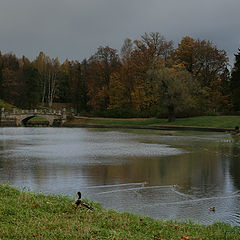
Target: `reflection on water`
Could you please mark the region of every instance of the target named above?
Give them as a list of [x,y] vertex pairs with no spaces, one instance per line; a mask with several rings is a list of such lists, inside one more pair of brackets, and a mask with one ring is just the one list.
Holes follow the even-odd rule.
[[[234,224],[240,224],[240,144],[238,139],[232,139],[228,134],[216,133],[129,130],[120,131],[56,128],[0,128],[0,181],[23,187],[30,187],[36,191],[40,191],[48,193],[64,193],[73,196],[78,190],[82,191],[83,195],[94,201],[98,201],[106,207],[116,209],[120,211],[129,211],[157,218],[166,218],[189,219],[206,224],[210,224],[218,220]],[[216,212],[210,212],[209,208],[215,206]]]

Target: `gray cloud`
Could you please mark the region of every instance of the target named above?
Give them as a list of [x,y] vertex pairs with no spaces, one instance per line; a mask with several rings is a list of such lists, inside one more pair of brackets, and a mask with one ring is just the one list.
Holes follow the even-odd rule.
[[41,50],[52,57],[58,56],[62,61],[67,58],[80,60],[90,57],[100,45],[108,45],[119,50],[125,38],[139,39],[142,33],[156,31],[162,34],[169,40],[174,40],[175,44],[179,42],[183,36],[188,35],[197,38],[210,40],[220,48],[226,50],[231,60],[234,54],[240,46],[240,33],[238,30],[240,0],[234,0],[147,0],[64,0],[2,0],[0,4],[0,31],[1,37],[0,44],[0,49],[3,53],[11,51],[19,56],[24,55],[32,59],[36,57]]

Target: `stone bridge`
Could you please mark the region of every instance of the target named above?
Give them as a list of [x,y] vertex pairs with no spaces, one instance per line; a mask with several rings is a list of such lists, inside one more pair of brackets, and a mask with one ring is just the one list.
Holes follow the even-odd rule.
[[66,120],[67,116],[66,113],[66,109],[61,110],[63,111],[41,109],[27,110],[17,110],[15,107],[12,112],[5,111],[4,107],[1,110],[0,122],[0,126],[26,126],[27,122],[32,118],[38,116],[40,116],[44,118],[49,122],[49,126],[59,126],[63,125]]

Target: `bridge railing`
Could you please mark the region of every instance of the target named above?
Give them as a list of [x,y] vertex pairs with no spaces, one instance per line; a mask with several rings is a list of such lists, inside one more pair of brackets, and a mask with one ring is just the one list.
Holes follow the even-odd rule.
[[26,114],[43,115],[61,115],[66,114],[66,109],[59,110],[51,109],[19,109],[13,108],[13,110],[9,112],[10,111],[5,111],[5,110],[3,107],[1,110],[1,114],[4,114],[5,116],[10,115],[21,115]]

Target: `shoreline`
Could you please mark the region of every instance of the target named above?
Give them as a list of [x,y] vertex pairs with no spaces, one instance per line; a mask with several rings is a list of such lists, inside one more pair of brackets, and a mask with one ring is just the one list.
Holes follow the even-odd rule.
[[[240,126],[240,116],[206,116],[183,118],[177,118],[175,122],[168,123],[167,119],[151,118],[112,118],[94,117],[74,116],[74,117],[61,124],[55,122],[52,127],[58,127],[81,128],[93,128],[128,129],[158,130],[191,131],[219,132],[234,132],[235,127]],[[35,120],[30,120],[29,124],[25,127],[49,127],[49,123],[45,120],[40,121],[39,119]],[[0,127],[17,127],[15,121],[7,122],[0,122]]]
[[[210,127],[190,126],[186,126],[168,125],[148,126],[140,125],[142,126],[134,125],[121,125],[93,124],[78,124],[70,122],[66,122],[61,126],[50,126],[54,128],[91,128],[112,129],[129,129],[150,130],[174,130],[179,131],[183,130],[190,131],[194,131],[215,132],[226,132],[230,133],[234,131],[234,128],[216,128]],[[13,124],[0,124],[0,128],[6,128],[17,127],[15,128],[22,127],[31,127],[35,128],[40,127],[50,127],[46,124],[37,123],[35,124],[31,124],[27,126],[17,126]]]
[[68,123],[63,124],[63,127],[76,128],[104,128],[115,129],[130,129],[157,130],[177,130],[182,131],[180,130],[196,131],[215,132],[230,132],[234,130],[235,129],[225,128],[217,128],[205,127],[185,126],[160,125],[158,126],[144,126],[116,125],[96,124],[74,124],[70,122],[66,122]]
[[240,227],[218,222],[211,225],[206,225],[196,224],[188,220],[180,222],[176,220],[172,220],[154,219],[130,213],[121,213],[116,211],[103,208],[100,204],[83,199],[84,202],[92,207],[93,211],[88,210],[83,207],[75,208],[72,204],[75,200],[63,195],[47,195],[30,191],[21,191],[16,187],[0,183],[0,238],[3,239],[83,239],[111,239],[124,240],[134,239],[155,240],[172,239],[217,240],[221,239],[234,240],[239,239],[240,233]]

